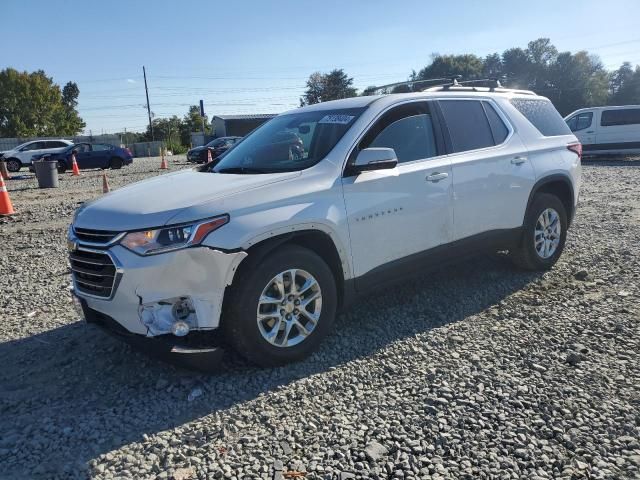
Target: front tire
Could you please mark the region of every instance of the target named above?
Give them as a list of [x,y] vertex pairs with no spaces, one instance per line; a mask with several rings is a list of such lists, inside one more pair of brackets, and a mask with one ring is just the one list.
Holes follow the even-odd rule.
[[302,360],[313,352],[327,334],[334,321],[337,304],[336,282],[330,268],[317,254],[300,246],[288,244],[276,249],[256,264],[249,262],[241,271],[229,292],[229,298],[225,300],[224,327],[226,336],[237,352],[251,362],[264,367],[271,367]]
[[546,193],[541,193],[535,195],[525,217],[523,236],[520,245],[511,252],[511,257],[516,266],[529,270],[542,271],[551,269],[560,257],[565,245],[568,224],[566,210],[559,198],[554,195]]
[[14,173],[19,172],[22,167],[22,165],[21,161],[15,158],[11,158],[6,160],[6,166],[8,171],[12,173]]

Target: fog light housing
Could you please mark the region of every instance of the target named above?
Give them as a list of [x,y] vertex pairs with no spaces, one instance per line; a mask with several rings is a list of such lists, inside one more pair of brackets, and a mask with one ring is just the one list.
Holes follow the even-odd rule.
[[191,297],[176,297],[140,305],[138,311],[140,320],[147,328],[147,336],[153,336],[167,334],[172,334],[178,336],[184,336],[188,334],[190,330],[194,328],[198,325],[196,312]]

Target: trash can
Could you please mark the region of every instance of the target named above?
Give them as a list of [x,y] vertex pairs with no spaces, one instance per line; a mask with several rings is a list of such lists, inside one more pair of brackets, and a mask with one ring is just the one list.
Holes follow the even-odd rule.
[[56,188],[59,186],[58,181],[58,169],[57,171],[58,162],[54,160],[42,160],[33,162],[38,183],[39,188]]

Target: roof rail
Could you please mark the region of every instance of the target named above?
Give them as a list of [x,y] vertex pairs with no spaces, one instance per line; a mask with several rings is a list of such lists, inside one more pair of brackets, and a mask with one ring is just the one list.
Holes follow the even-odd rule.
[[423,83],[430,82],[441,82],[446,81],[451,79],[447,78],[432,78],[430,79],[416,80],[410,81],[398,82],[380,86],[379,87],[375,87],[370,91],[375,92],[381,90],[398,86],[406,85],[410,85]]

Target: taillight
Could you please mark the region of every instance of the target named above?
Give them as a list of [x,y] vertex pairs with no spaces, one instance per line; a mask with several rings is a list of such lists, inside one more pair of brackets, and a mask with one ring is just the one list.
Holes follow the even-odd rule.
[[567,149],[577,154],[579,159],[583,158],[582,157],[582,144],[578,142],[567,145]]

